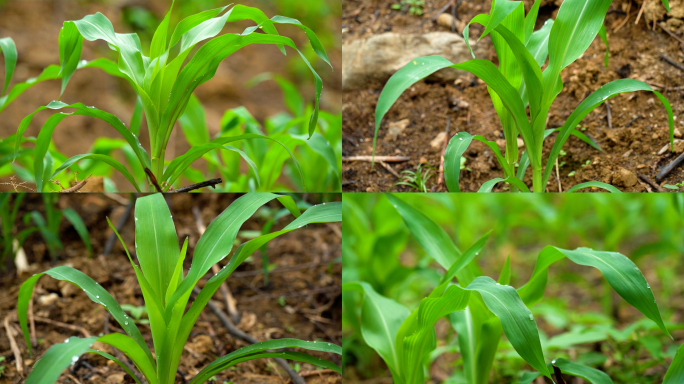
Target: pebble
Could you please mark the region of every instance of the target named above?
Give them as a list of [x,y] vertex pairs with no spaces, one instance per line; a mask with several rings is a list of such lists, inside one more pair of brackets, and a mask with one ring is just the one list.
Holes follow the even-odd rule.
[[403,133],[403,132],[407,127],[409,125],[410,121],[409,119],[405,119],[398,121],[389,123],[389,135],[391,140],[396,140],[399,135]]
[[56,301],[58,300],[59,296],[55,293],[49,293],[51,294],[44,295],[39,297],[38,301],[39,305],[44,306],[48,306],[52,304]]
[[441,150],[445,141],[447,136],[445,132],[442,131],[432,140],[430,144],[432,148],[439,149]]
[[678,128],[674,128],[674,137],[678,138],[682,138],[682,134],[680,130]]
[[443,13],[438,16],[436,20],[437,24],[443,27],[451,29],[451,28],[455,20],[455,25],[457,29],[461,21],[457,21],[459,20],[454,18],[451,14],[447,13]]

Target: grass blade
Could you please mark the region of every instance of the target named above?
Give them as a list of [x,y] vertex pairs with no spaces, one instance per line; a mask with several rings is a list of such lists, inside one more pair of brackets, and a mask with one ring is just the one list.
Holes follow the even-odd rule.
[[72,209],[67,207],[68,208],[63,209],[62,212],[64,216],[74,227],[86,246],[88,253],[88,258],[92,257],[92,247],[90,241],[89,234],[87,228],[85,224],[77,212]]
[[87,352],[98,338],[92,337],[83,339],[76,337],[72,337],[67,339],[64,343],[55,344],[49,348],[47,352],[36,362],[33,369],[26,380],[25,384],[53,384],[58,380],[61,374],[66,368],[75,363],[82,354]]

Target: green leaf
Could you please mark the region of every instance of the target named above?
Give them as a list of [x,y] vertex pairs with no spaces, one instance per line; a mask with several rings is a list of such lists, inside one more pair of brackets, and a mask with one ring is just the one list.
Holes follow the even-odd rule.
[[549,37],[554,21],[553,19],[548,19],[540,29],[532,34],[530,39],[526,45],[527,50],[531,53],[540,67],[545,63],[548,55],[548,45]]
[[684,344],[678,348],[676,355],[673,360],[668,369],[664,378],[663,384],[675,384],[684,382]]
[[597,251],[587,248],[579,248],[575,250],[567,250],[549,246],[540,251],[534,271],[527,284],[519,289],[520,295],[524,302],[529,306],[533,305],[542,299],[547,282],[548,270],[551,264],[566,257],[575,263],[581,265],[591,266],[600,270],[606,280],[616,292],[630,304],[658,325],[663,332],[670,336],[664,324],[653,293],[639,268],[628,257],[616,252]]
[[609,45],[606,32],[605,25],[602,25],[600,30],[599,31],[599,35],[602,40],[606,46],[606,52],[604,62],[604,66],[607,68],[609,64]]
[[[525,38],[524,42],[527,46],[533,33],[535,24],[537,19],[539,8],[541,4],[541,0],[536,0],[533,4],[529,11],[527,16],[525,18]],[[553,19],[548,19],[551,20]]]
[[136,251],[140,266],[156,297],[162,301],[168,289],[180,252],[174,223],[167,204],[162,194],[154,194],[136,199],[135,213]]
[[481,237],[456,260],[449,268],[445,274],[440,281],[440,285],[450,281],[455,277],[458,272],[472,261],[475,257],[479,255],[487,240],[492,231],[490,231]]
[[552,148],[544,173],[542,185],[546,185],[550,176],[553,167],[562,147],[567,140],[569,136],[575,128],[582,120],[586,116],[603,102],[621,93],[639,91],[639,90],[652,91],[662,102],[668,114],[668,118],[671,146],[673,142],[674,123],[672,109],[669,103],[659,92],[655,91],[645,83],[637,80],[629,79],[616,80],[604,85],[581,102],[572,113],[561,128]]
[[294,116],[299,116],[304,113],[305,105],[304,99],[302,97],[294,84],[278,74],[272,73],[264,73],[256,76],[247,82],[247,87],[250,88],[266,80],[274,80],[280,87],[283,93],[283,98],[286,106]]
[[613,193],[621,193],[622,191],[612,185],[601,182],[595,181],[587,182],[575,185],[566,191],[567,193],[571,193],[585,188],[598,187]]
[[[160,24],[155,32],[151,43],[150,52],[150,60],[154,60],[163,54],[166,49],[168,31],[169,27],[170,19],[174,4],[176,0],[173,0],[170,8],[166,15]],[[166,63],[160,63],[161,66]]]
[[403,369],[399,364],[399,358],[395,342],[395,338],[403,322],[409,315],[409,311],[397,302],[380,295],[366,282],[343,283],[343,295],[353,291],[362,294],[360,319],[362,336],[367,345],[374,349],[383,359],[392,373],[395,380]]
[[421,212],[392,194],[386,194],[387,200],[392,204],[402,217],[409,230],[424,250],[445,269],[449,268],[461,257],[461,253],[453,242],[440,226],[436,224]]
[[12,38],[8,37],[0,38],[0,52],[4,53],[5,65],[5,79],[3,89],[1,94],[0,92],[0,96],[4,95],[8,87],[15,70],[17,59],[17,53],[16,46]]
[[92,247],[90,241],[89,234],[87,228],[85,224],[77,212],[72,209],[67,207],[68,208],[63,209],[62,212],[65,218],[73,225],[79,236],[83,241],[86,246],[88,253],[88,258],[92,257]]
[[85,274],[75,269],[65,266],[60,266],[32,276],[23,283],[19,291],[17,306],[17,312],[19,321],[30,353],[31,349],[29,337],[27,313],[29,301],[32,295],[34,287],[40,277],[46,274],[56,279],[69,282],[84,290],[87,296],[94,302],[103,306],[119,324],[122,329],[141,347],[150,363],[154,365],[154,360],[150,351],[140,332],[133,322],[127,316],[116,301],[107,291]]
[[208,365],[189,382],[189,384],[201,383],[206,381],[213,375],[241,362],[261,358],[274,358],[278,357],[288,359],[305,362],[317,366],[333,370],[341,374],[341,369],[331,362],[305,354],[293,352],[271,352],[268,350],[276,350],[286,348],[300,348],[315,351],[342,354],[342,348],[332,343],[320,342],[312,342],[294,339],[279,339],[266,341],[247,346],[239,349],[214,361]]
[[[82,354],[87,352],[98,338],[92,337],[83,339],[76,337],[70,337],[63,343],[54,344],[48,350],[35,364],[31,372],[24,383],[29,384],[53,384],[58,380],[61,374],[66,368],[75,363]],[[30,347],[30,343],[26,342]]]
[[[126,168],[126,167],[112,157],[107,155],[95,154],[83,154],[79,155],[76,155],[60,165],[50,177],[49,180],[51,180],[77,162],[83,160],[90,159],[103,162],[111,166],[118,171],[132,184],[136,191],[141,192],[141,191],[135,179]],[[48,180],[43,180],[45,184]]]
[[61,68],[60,73],[62,80],[62,86],[60,94],[61,96],[63,94],[70,79],[77,68],[79,63],[82,51],[83,40],[75,23],[66,21],[60,31],[59,38],[59,48]]
[[128,368],[128,366],[127,366],[115,357],[103,351],[91,349],[87,352],[97,354],[115,362],[118,365],[132,378],[136,383],[141,384],[141,383],[133,371]]
[[560,368],[563,373],[582,378],[592,384],[612,384],[613,382],[609,376],[604,372],[584,365],[579,363],[567,360],[562,358],[559,358],[552,361],[552,364]]

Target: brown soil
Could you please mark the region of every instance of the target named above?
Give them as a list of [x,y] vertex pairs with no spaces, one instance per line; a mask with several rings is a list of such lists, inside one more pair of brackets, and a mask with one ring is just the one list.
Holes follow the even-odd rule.
[[[15,0],[0,3],[0,37],[11,36],[17,44],[18,62],[11,86],[39,75],[44,68],[52,64],[59,64],[58,35],[64,21],[80,19],[89,14],[101,12],[111,20],[118,33],[133,32],[123,22],[122,13],[124,8],[136,5],[151,10],[161,21],[171,1],[153,0],[149,1],[103,2],[90,0],[76,0],[68,3],[32,0]],[[220,121],[227,109],[245,106],[259,121],[285,110],[282,93],[275,82],[265,82],[253,88],[247,88],[245,83],[256,75],[266,72],[277,73],[296,83],[307,101],[314,100],[313,76],[298,79],[293,77],[290,62],[300,56],[288,47],[286,60],[275,46],[247,46],[221,64],[214,78],[200,86],[195,93],[205,106],[209,130],[212,136],[220,131]],[[135,103],[135,94],[127,82],[108,75],[97,69],[86,69],[75,72],[61,100],[68,103],[82,102],[112,113],[128,125]],[[76,116],[64,120],[55,131],[53,140],[58,150],[68,157],[88,152],[95,140],[101,137],[122,138],[113,128],[102,121],[83,116]],[[58,98],[61,87],[61,81],[53,80],[36,85],[18,98],[3,111],[0,120],[0,137],[4,138],[15,133],[21,120],[36,109]],[[337,113],[341,107],[341,43],[336,41],[336,48],[327,51],[334,70],[321,60],[311,63],[323,80],[324,88],[321,98],[321,109]],[[84,41],[82,58],[88,60],[104,57],[116,61],[116,54],[102,41],[92,42]],[[177,126],[170,140],[166,159],[171,159],[188,151],[189,145]],[[281,26],[278,31],[292,39],[299,48],[310,44],[300,29],[292,26]],[[25,136],[37,136],[43,124],[52,114],[43,112],[36,115]],[[278,11],[266,1],[248,0],[239,4],[259,7],[268,15],[275,15]],[[223,32],[240,33],[251,23],[245,22],[229,23]],[[113,178],[121,191],[133,190],[128,181],[116,172]],[[331,15],[329,29],[335,31],[340,31],[339,17]],[[149,137],[143,125],[140,138],[142,144],[149,152]],[[9,186],[0,185],[0,191],[12,191]],[[0,182],[9,182],[5,177]],[[338,0],[327,0],[334,3]]]
[[[341,264],[332,261],[341,257],[341,226],[337,223],[328,225],[313,225],[280,237],[269,243],[269,259],[277,267],[270,275],[269,285],[264,288],[259,254],[239,268],[226,283],[235,297],[241,320],[238,327],[258,340],[264,340],[288,337],[341,343]],[[84,245],[71,227],[64,222],[59,235],[66,247],[55,264],[69,265],[84,272],[102,285],[122,304],[144,305],[142,294],[121,246],[118,241],[109,256],[100,255],[111,232],[104,219],[106,215],[116,224],[126,207],[100,194],[63,196],[58,204],[71,207],[79,212],[89,229],[96,257],[87,259]],[[81,327],[93,335],[102,334],[107,313],[77,289],[68,289],[71,285],[44,276],[39,282],[34,294],[34,312],[36,316]],[[229,335],[214,313],[208,307],[201,316],[191,334],[179,369],[189,378],[216,358],[247,344]],[[201,194],[196,196],[182,195],[170,197],[170,206],[180,239],[189,235],[189,257],[200,235],[191,207],[201,207],[203,221],[207,224],[235,199],[235,194]],[[273,360],[256,360],[239,364],[235,370],[226,371],[216,376],[219,383],[225,381],[239,383],[286,383],[290,377]],[[83,383],[104,383],[107,378],[124,372],[99,356],[84,355],[72,370],[66,370],[58,383],[73,383],[66,375],[70,374]],[[79,332],[54,325],[36,322],[36,337],[42,341],[34,350],[32,361],[20,332],[13,333],[29,372],[35,357],[40,357],[51,345],[71,336],[84,337]],[[13,274],[0,276],[0,320],[10,316],[12,327],[19,330],[16,314],[17,293],[26,276],[17,277]],[[34,235],[24,245],[33,274],[52,267],[41,237]],[[0,383],[16,383],[24,381],[17,372],[4,325],[0,334],[0,355],[6,358]],[[302,363],[300,372],[310,384],[341,383],[341,377],[334,373],[310,374],[316,368]],[[121,233],[130,248],[134,243],[134,221],[130,216]],[[28,195],[21,212],[42,208],[40,195]],[[254,217],[243,226],[242,230],[259,230],[265,220]],[[53,293],[59,295],[53,304],[39,305],[39,298]],[[152,349],[149,325],[139,325],[140,330]],[[339,356],[322,353],[312,354],[341,364]],[[223,297],[219,291],[213,301],[225,312]],[[277,230],[286,224],[288,220],[280,220],[272,230]],[[316,266],[297,269],[292,267],[310,263]],[[308,201],[317,201],[319,196],[309,196]],[[185,264],[185,270],[191,265],[188,257]],[[110,332],[117,329],[110,325]],[[274,202],[272,208],[280,208]],[[124,382],[133,382],[129,377]],[[280,268],[291,267],[280,272]]]
[[[658,156],[660,149],[668,143],[667,114],[655,96],[645,91],[617,96],[610,101],[613,129],[608,128],[606,106],[600,106],[580,123],[603,149],[600,153],[572,135],[562,149],[568,154],[561,157],[560,181],[564,190],[582,182],[595,180],[611,183],[624,191],[639,192],[652,189],[640,180],[635,184],[627,180],[638,172],[654,181],[658,170],[676,157],[670,154]],[[447,118],[451,117],[450,136],[459,131],[482,135],[489,140],[497,140],[503,152],[504,144],[501,127],[484,84],[468,74],[452,84],[420,82],[409,88],[386,115],[379,132],[376,155],[407,155],[412,159],[405,163],[391,164],[395,171],[414,170],[422,161],[435,169],[439,168],[441,148],[435,149],[429,144],[439,133],[445,130]],[[610,50],[609,68],[603,66],[605,47],[598,37],[585,54],[562,72],[564,88],[552,107],[548,127],[559,127],[584,97],[610,81],[627,77],[672,87],[684,85],[683,72],[659,58],[659,53],[681,63],[684,56],[678,43],[657,26],[655,31],[643,19],[635,26],[636,12],[631,12],[629,21],[618,32],[612,32],[613,26],[627,16],[615,2],[611,7],[606,20]],[[392,1],[360,0],[343,2],[343,39],[353,39],[391,31],[397,33],[416,33],[445,30],[429,20],[446,2],[439,0],[425,0],[424,17],[413,17],[391,9]],[[371,84],[365,89],[343,93],[343,156],[371,155],[376,103],[384,84]],[[392,186],[399,180],[382,167],[363,162],[344,162],[343,191],[348,192],[411,191],[407,186]],[[504,174],[490,149],[475,140],[465,155],[469,171],[461,171],[461,191],[474,192],[486,181]],[[467,22],[477,14],[489,12],[490,0],[474,0],[460,3],[458,18]],[[684,129],[679,118],[684,110],[681,91],[668,91],[663,93],[670,102],[676,117],[675,126],[681,133]],[[393,142],[388,135],[388,123],[409,118],[410,124]],[[684,169],[680,167],[663,180],[661,184],[676,184],[684,180]],[[541,8],[537,26],[556,13],[558,6],[551,5]],[[469,103],[469,109],[452,110],[454,99],[461,99]],[[550,192],[558,192],[555,170],[546,189]],[[444,185],[436,186],[436,175],[427,184],[434,191],[445,191]],[[553,143],[554,133],[546,142],[544,154],[545,159]],[[471,35],[478,36],[484,30],[478,25],[472,25]],[[531,172],[529,168],[524,182],[531,186]],[[490,48],[489,59],[495,59],[494,49]],[[499,184],[494,191],[500,191],[505,187]],[[680,144],[675,150],[680,154],[683,149]],[[638,115],[643,116],[627,126]],[[632,10],[639,8],[633,3]]]

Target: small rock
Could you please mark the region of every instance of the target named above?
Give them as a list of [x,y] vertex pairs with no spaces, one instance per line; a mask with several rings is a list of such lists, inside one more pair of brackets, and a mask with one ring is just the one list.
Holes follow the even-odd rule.
[[446,140],[446,136],[447,136],[445,132],[440,132],[431,142],[431,147],[437,149],[441,149],[443,146],[444,141]]
[[213,349],[213,342],[210,336],[204,335],[197,335],[193,340],[188,346],[193,350],[201,354],[209,354]]
[[684,141],[682,141],[680,140],[674,144],[674,152],[677,154],[684,152]]
[[624,168],[620,167],[617,172],[614,176],[612,181],[614,185],[618,186],[627,187],[631,187],[637,184],[637,178],[636,174]]
[[419,161],[420,164],[424,164],[423,163],[427,164],[428,162],[427,158],[425,157],[421,157]]
[[35,361],[31,359],[28,359],[24,360],[24,365],[27,366],[31,366],[34,362]]
[[449,100],[450,108],[451,106],[453,111],[458,111],[462,109],[466,110],[469,109],[469,103],[464,100],[463,100],[459,98],[453,97]]
[[456,22],[452,15],[448,13],[443,13],[438,16],[436,20],[437,24],[443,27],[451,29],[452,25],[454,25],[454,23],[457,27],[460,23],[456,18]]
[[51,294],[44,295],[39,297],[38,302],[39,306],[48,306],[52,304],[56,301],[58,300],[59,296],[55,293],[49,293]]
[[495,142],[501,149],[504,149],[506,145],[506,141],[503,139],[496,139]]
[[114,384],[123,383],[125,378],[125,373],[116,373],[109,375],[106,380],[106,384]]
[[633,150],[631,149],[629,150],[622,155],[623,158],[627,158],[632,154]]
[[654,133],[653,132],[652,137],[653,140],[657,140],[659,137],[658,133]]
[[60,281],[59,285],[60,287],[60,291],[63,297],[70,297],[75,295],[79,290],[76,286],[72,284],[65,281]]
[[649,107],[653,107],[655,104],[654,98],[650,98],[647,100],[647,104]]
[[682,138],[682,133],[680,132],[678,128],[674,128],[674,137],[678,138]]
[[399,135],[405,130],[409,123],[409,119],[405,119],[395,122],[391,122],[389,125],[389,135],[391,140],[396,140],[397,136]]
[[520,148],[524,146],[524,142],[522,138],[518,137],[517,140],[517,144],[518,148]]

